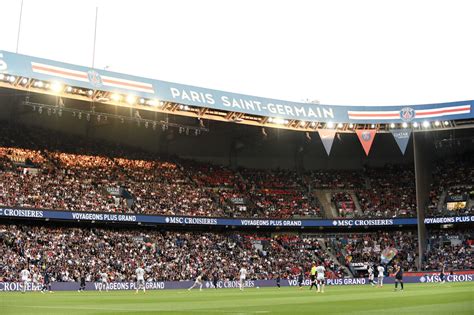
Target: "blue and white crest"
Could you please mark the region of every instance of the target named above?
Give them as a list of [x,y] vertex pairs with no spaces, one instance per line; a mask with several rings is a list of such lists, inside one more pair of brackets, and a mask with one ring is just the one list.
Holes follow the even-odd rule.
[[362,132],[361,136],[362,140],[367,141],[369,141],[371,138],[371,133],[369,131],[365,131],[363,132]]
[[101,86],[102,84],[102,80],[100,74],[94,70],[90,70],[87,72],[89,81],[92,85],[97,86]]
[[402,108],[400,112],[400,118],[404,121],[410,121],[415,118],[415,111],[414,109],[409,107],[404,107],[406,108]]

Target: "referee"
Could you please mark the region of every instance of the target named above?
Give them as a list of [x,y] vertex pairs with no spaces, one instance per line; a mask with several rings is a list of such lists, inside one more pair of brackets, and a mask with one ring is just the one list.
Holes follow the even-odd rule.
[[317,270],[315,262],[314,263],[313,261],[311,270],[310,272],[310,276],[311,282],[310,291],[313,287],[317,288],[316,281],[316,274]]

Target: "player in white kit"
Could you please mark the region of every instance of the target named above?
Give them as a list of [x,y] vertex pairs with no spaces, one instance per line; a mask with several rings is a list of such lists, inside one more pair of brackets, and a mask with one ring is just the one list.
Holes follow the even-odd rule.
[[369,283],[373,286],[375,285],[374,280],[374,270],[372,266],[369,266],[368,269],[368,277]]
[[100,293],[104,287],[107,292],[108,292],[108,276],[106,272],[101,272],[103,273],[100,273],[101,282],[99,288]]
[[20,278],[22,282],[22,293],[25,293],[27,288],[28,283],[30,279],[30,271],[29,271],[26,266],[20,273]]
[[244,265],[240,270],[239,273],[240,273],[239,282],[239,287],[242,292],[244,289],[244,283],[246,279],[247,274],[247,270]]
[[36,270],[33,270],[32,281],[32,282],[35,287],[40,285],[41,281],[41,277],[40,273]]
[[194,283],[188,290],[189,291],[196,287],[198,284],[200,288],[199,290],[202,291],[202,287],[203,285],[202,280],[203,274],[200,274],[196,279]]
[[385,268],[381,265],[377,267],[378,275],[378,279],[377,286],[379,287],[383,287],[383,283],[384,277]]
[[144,276],[145,274],[145,270],[140,266],[136,269],[135,274],[136,272],[136,281],[137,281],[136,285],[137,285],[135,294],[138,294],[139,289],[142,288],[144,293],[146,293],[145,282]]
[[321,265],[316,268],[317,276],[316,280],[317,282],[317,292],[320,293],[318,292],[324,293],[325,283],[325,267]]

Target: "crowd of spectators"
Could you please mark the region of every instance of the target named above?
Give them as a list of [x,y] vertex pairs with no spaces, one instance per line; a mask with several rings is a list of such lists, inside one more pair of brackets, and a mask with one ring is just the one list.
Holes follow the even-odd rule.
[[425,256],[424,270],[440,270],[444,266],[446,270],[469,270],[474,268],[474,234],[470,230],[462,231],[454,231],[445,230],[434,232],[432,231],[429,239]]
[[[412,167],[406,166],[387,165],[382,168],[371,168],[367,167],[363,169],[350,171],[345,170],[315,171],[309,172],[304,175],[304,181],[314,189],[320,189],[325,191],[329,191],[332,203],[336,210],[339,217],[368,218],[412,217],[416,216],[415,174]],[[355,206],[357,202],[359,207]]]
[[[417,243],[417,237],[416,232],[410,231],[408,232],[398,231],[396,232],[385,232],[344,234],[334,235],[328,239],[328,246],[332,249],[338,260],[349,268],[355,263],[362,263],[368,265],[378,265],[382,260],[382,254],[389,261],[393,259],[401,263],[405,271],[416,271],[416,259],[418,251]],[[393,258],[389,255],[396,253]]]
[[331,197],[331,201],[333,202],[340,217],[354,217],[355,205],[355,204],[350,193],[349,193],[345,191],[338,191],[333,193]]
[[[9,128],[0,128],[0,132],[5,132],[0,145],[9,145],[0,149],[0,204],[11,206],[90,211],[175,215],[288,218],[293,217],[321,217],[321,210],[316,198],[311,196],[297,181],[296,173],[291,171],[231,170],[224,167],[173,158],[162,159],[153,154],[134,149],[117,147],[106,143],[99,143],[65,135],[42,130],[28,133],[28,127],[17,130],[19,134],[26,133],[18,143],[16,133]],[[33,162],[28,166],[35,172],[24,172],[25,165],[12,158],[13,155],[26,157]],[[110,189],[123,188],[128,194],[128,200],[123,196],[110,195]],[[76,143],[75,147],[69,144]]]
[[[292,170],[277,170],[231,169],[226,167],[169,157],[162,158],[152,153],[76,136],[21,126],[2,125],[0,131],[0,205],[70,210],[171,215],[185,215],[223,217],[288,218],[323,218],[325,212],[315,194],[317,190],[327,191],[339,217],[350,218],[373,218],[416,217],[416,201],[414,173],[412,167],[389,165],[383,168],[367,168],[360,170],[342,170],[297,172]],[[434,173],[434,183],[429,195],[431,203],[427,212],[427,216],[474,214],[474,167],[469,158],[439,164]],[[467,202],[448,209],[446,202],[448,197],[457,197],[458,195],[467,196]],[[109,192],[120,187],[127,195],[114,195]]]
[[436,163],[433,173],[433,181],[430,192],[430,203],[427,214],[430,216],[443,216],[466,215],[470,215],[474,214],[474,163],[472,158],[472,154],[459,155],[454,159],[446,159]]
[[[89,281],[97,281],[101,272],[107,273],[110,281],[134,281],[135,269],[140,265],[144,265],[148,281],[170,281],[191,280],[202,273],[209,278],[217,274],[220,280],[234,280],[238,278],[238,271],[245,263],[251,279],[293,278],[302,272],[308,276],[312,263],[322,264],[326,267],[328,279],[348,276],[353,264],[379,265],[384,255],[390,260],[400,262],[406,272],[416,271],[417,238],[414,232],[384,232],[326,235],[322,236],[286,234],[252,234],[241,232],[160,231],[147,229],[115,229],[17,225],[0,225],[0,281],[18,281],[19,273],[25,267],[39,273],[48,270],[54,281],[76,281],[80,273],[84,273]],[[439,270],[444,266],[448,270],[462,270],[472,269],[474,239],[470,231],[443,232],[431,232],[422,271]]]
[[133,281],[136,267],[144,264],[148,281],[171,281],[190,280],[202,273],[209,277],[217,273],[221,280],[232,280],[238,278],[239,269],[246,263],[250,279],[272,279],[276,277],[293,277],[302,272],[308,273],[313,262],[325,265],[328,277],[344,277],[342,269],[322,248],[316,238],[287,235],[268,235],[262,234],[189,232],[145,230],[115,230],[95,228],[84,228],[4,225],[0,225],[0,281],[16,281],[22,268],[27,267],[32,270],[39,271],[49,270],[54,281],[75,281],[81,272],[87,275],[89,281],[96,280],[101,272],[107,272],[110,281]]
[[361,216],[368,217],[416,217],[416,204],[415,177],[413,168],[405,166],[399,166],[391,165],[383,168],[369,169],[364,171],[364,176],[368,181],[367,187],[359,189],[356,192],[362,212]]

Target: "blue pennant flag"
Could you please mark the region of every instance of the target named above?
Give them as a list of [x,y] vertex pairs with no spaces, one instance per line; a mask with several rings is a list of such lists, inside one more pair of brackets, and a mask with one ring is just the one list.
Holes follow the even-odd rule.
[[411,129],[393,129],[395,130],[391,130],[391,132],[395,139],[403,155],[405,153],[410,137],[411,133]]
[[325,129],[318,130],[318,131],[324,147],[328,155],[329,156],[332,146],[336,133],[336,131],[335,130]]

